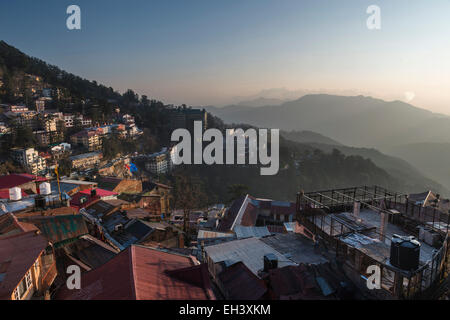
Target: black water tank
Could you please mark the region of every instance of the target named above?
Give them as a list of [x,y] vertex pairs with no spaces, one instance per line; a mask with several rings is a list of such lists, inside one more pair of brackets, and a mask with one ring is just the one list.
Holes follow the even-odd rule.
[[41,209],[45,209],[46,207],[46,201],[45,197],[38,195],[40,196],[36,196],[35,201],[35,207]]
[[270,253],[265,255],[264,256],[264,271],[267,272],[272,269],[276,269],[278,266],[278,259],[275,254]]
[[405,270],[416,270],[419,266],[420,248],[421,244],[414,237],[410,236],[405,236],[393,235],[391,242],[390,260],[390,264],[398,268]]

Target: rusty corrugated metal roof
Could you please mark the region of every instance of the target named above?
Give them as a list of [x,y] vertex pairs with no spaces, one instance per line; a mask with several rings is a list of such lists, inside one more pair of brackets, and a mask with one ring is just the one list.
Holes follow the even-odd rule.
[[11,236],[0,240],[0,269],[2,274],[4,274],[2,281],[0,283],[0,299],[10,299],[13,291],[43,251],[47,247],[48,243],[46,239],[40,235],[38,235],[33,231],[17,234]]
[[132,245],[100,267],[82,275],[80,290],[69,290],[64,286],[57,294],[55,299],[70,300],[196,300],[215,299],[211,289],[207,269],[202,265],[196,265],[191,257],[170,253],[147,247]]
[[48,241],[55,245],[65,241],[77,238],[83,235],[88,234],[88,230],[85,222],[82,216],[78,214],[79,215],[63,215],[47,217],[37,216],[33,217],[19,218],[20,221],[32,223],[41,231],[42,235],[48,239]]

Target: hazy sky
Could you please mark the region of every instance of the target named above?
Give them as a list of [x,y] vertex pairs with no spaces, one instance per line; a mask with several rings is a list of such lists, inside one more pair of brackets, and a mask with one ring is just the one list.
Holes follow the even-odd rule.
[[[72,0],[12,1],[0,0],[0,38],[23,51],[85,78],[96,80],[121,91],[131,88],[142,94],[168,102],[198,105],[227,103],[235,96],[251,96],[264,89],[283,88],[290,90],[309,90],[335,93],[344,92],[364,93],[387,99],[411,100],[411,104],[450,115],[450,0],[425,1],[421,0],[356,0],[352,1],[304,0],[129,0]],[[69,31],[66,27],[66,9],[71,3],[81,6],[82,31]],[[381,9],[381,30],[367,30],[367,6],[377,4]]]

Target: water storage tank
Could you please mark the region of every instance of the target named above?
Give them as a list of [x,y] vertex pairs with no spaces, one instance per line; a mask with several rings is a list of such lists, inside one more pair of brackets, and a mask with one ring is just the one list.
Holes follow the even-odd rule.
[[17,201],[22,199],[22,193],[21,188],[17,187],[15,187],[10,189],[9,190],[9,196],[11,201]]
[[276,269],[278,266],[278,259],[276,255],[272,253],[271,253],[264,255],[264,271],[267,272],[272,269]]
[[46,195],[50,195],[51,193],[51,187],[50,183],[46,182],[43,183],[39,185],[40,194],[45,196]]
[[416,270],[419,266],[420,248],[421,244],[414,237],[410,236],[405,236],[393,235],[391,242],[390,264],[398,268],[405,270]]
[[37,195],[35,199],[35,206],[37,209],[41,209],[44,210],[46,207],[46,200],[44,196],[41,195]]

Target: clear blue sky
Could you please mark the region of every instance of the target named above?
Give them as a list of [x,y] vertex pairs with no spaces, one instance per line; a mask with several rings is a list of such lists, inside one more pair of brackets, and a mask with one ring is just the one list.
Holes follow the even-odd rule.
[[[264,89],[281,88],[337,93],[341,92],[368,93],[381,98],[408,100],[418,106],[450,114],[450,0],[421,1],[403,0],[355,0],[351,1],[325,0],[163,0],[159,1],[147,0],[73,0],[11,1],[1,0],[0,5],[0,38],[24,52],[91,80],[96,80],[121,91],[130,87],[143,94],[169,102],[193,104],[214,104],[225,103],[235,96],[250,96]],[[70,31],[66,29],[66,9],[71,3],[81,6],[82,31]],[[366,9],[371,3],[381,7],[381,30],[371,31],[366,28]]]

